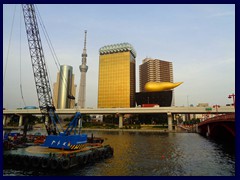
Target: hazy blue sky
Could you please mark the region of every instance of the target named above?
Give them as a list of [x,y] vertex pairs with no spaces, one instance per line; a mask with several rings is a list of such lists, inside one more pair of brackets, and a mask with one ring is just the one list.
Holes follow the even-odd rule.
[[[184,83],[175,89],[175,105],[180,106],[190,104],[196,105],[199,103],[204,103],[224,105],[232,102],[232,100],[228,99],[228,95],[235,92],[235,5],[227,4],[182,4],[176,5],[168,4],[139,5],[135,4],[121,5],[92,5],[82,4],[66,5],[52,5],[49,4],[45,5],[36,5],[39,11],[60,63],[73,66],[77,88],[76,101],[78,96],[80,77],[79,65],[81,64],[81,55],[83,50],[84,30],[88,30],[87,39],[87,65],[90,67],[87,73],[86,102],[86,107],[97,107],[98,72],[99,58],[99,48],[106,45],[125,42],[131,43],[137,52],[136,65],[136,90],[139,91],[139,66],[144,58],[149,57],[173,62],[173,66],[174,82],[178,82],[183,81]],[[3,5],[3,77],[6,70],[3,92],[3,106],[7,108],[15,108],[24,106],[21,96],[20,89],[20,50],[21,48],[21,60],[23,95],[27,105],[38,105],[36,92],[27,42],[24,24],[20,5],[8,5]],[[56,82],[57,68],[51,54],[42,32],[41,35],[42,42],[52,84]],[[9,47],[11,27],[15,6],[16,6],[16,11],[12,34],[11,42]],[[22,44],[20,48],[20,39]]]

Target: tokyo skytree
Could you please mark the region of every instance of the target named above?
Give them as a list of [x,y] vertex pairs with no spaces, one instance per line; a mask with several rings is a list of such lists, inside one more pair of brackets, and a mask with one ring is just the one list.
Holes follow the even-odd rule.
[[88,69],[88,66],[86,64],[87,60],[86,43],[87,30],[85,30],[84,48],[83,50],[82,57],[82,63],[79,67],[81,73],[79,90],[78,101],[78,107],[81,108],[85,108],[86,91],[86,73]]

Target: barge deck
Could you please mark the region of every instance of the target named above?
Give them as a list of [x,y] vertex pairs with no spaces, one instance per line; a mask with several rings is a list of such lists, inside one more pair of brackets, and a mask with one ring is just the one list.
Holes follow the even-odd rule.
[[113,148],[108,145],[103,145],[99,143],[89,143],[81,149],[75,150],[69,150],[57,149],[49,148],[41,146],[31,146],[24,148],[18,148],[13,150],[5,151],[3,152],[4,167],[12,167],[10,168],[19,167],[35,168],[50,169],[54,170],[57,169],[69,170],[68,169],[79,165],[83,166],[89,163],[93,163],[93,162],[102,160],[113,156]]

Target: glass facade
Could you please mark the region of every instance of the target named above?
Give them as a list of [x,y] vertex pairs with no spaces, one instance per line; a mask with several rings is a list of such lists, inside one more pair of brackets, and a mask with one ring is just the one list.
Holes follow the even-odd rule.
[[121,108],[122,107],[126,108],[127,107],[131,107],[135,106],[135,97],[134,99],[135,93],[135,59],[134,55],[131,51],[127,50],[128,51],[122,51],[107,53],[101,53],[100,51],[99,64],[98,99],[98,108],[113,108],[117,107]]
[[75,97],[76,91],[76,85],[74,85],[74,77],[73,70],[72,66],[65,65],[61,65],[60,70],[57,75],[57,81],[53,86],[53,101],[56,108],[59,109],[74,108],[75,104],[75,100],[73,99],[69,99],[68,95],[71,95]]

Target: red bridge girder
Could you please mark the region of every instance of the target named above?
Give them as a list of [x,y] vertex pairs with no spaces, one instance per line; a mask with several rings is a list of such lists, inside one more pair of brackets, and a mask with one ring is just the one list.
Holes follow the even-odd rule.
[[210,131],[212,134],[215,130],[215,129],[219,127],[220,126],[224,128],[234,137],[235,137],[235,130],[234,126],[231,126],[231,124],[223,123],[215,123],[211,125],[213,126],[209,128],[212,129]]
[[235,123],[235,113],[231,114],[228,114],[224,115],[216,116],[212,118],[210,118],[204,121],[199,123],[198,125],[199,127],[206,124],[219,122],[223,122],[234,121]]
[[216,116],[212,118],[210,118],[198,124],[198,129],[200,134],[206,135],[207,134],[210,136],[214,134],[215,136],[219,129],[220,128],[222,128],[230,134],[231,134],[232,137],[235,137],[235,113],[231,114],[224,115],[218,116]]

